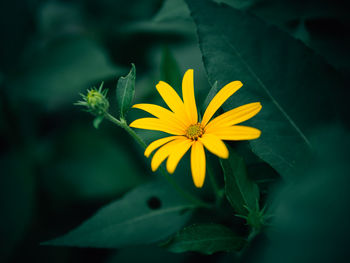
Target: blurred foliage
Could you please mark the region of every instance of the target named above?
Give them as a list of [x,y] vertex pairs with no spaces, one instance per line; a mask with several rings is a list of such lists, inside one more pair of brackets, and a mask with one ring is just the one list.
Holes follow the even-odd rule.
[[[349,12],[344,1],[211,0],[117,0],[94,0],[52,1],[13,0],[0,2],[0,30],[1,38],[0,61],[0,208],[0,262],[165,262],[239,262],[345,262],[349,233],[348,130],[347,89],[344,83],[349,79]],[[221,171],[220,162],[209,159],[220,189],[226,188],[228,200],[216,200],[216,206],[210,209],[188,210],[179,198],[151,172],[140,147],[122,130],[104,120],[97,131],[92,125],[93,117],[72,105],[79,99],[79,93],[105,82],[112,112],[117,115],[116,86],[118,78],[126,75],[132,62],[137,68],[134,102],[160,103],[154,87],[157,81],[164,80],[179,90],[183,72],[189,68],[195,68],[197,106],[206,105],[222,86],[232,80],[241,79],[245,86],[224,105],[224,111],[252,101],[262,101],[263,111],[248,123],[263,130],[261,139],[247,143],[229,143],[237,154],[225,164],[237,172]],[[249,227],[243,219],[235,216],[243,206],[236,191],[237,187],[251,195],[248,207],[256,204],[251,200],[259,198],[259,204],[268,206],[267,214],[272,214],[271,227],[251,240]],[[209,179],[202,190],[193,189],[188,167],[188,155],[172,177],[183,187],[206,201],[215,203]],[[56,240],[59,244],[119,248],[115,249],[40,246],[40,243],[66,234],[77,243],[65,243],[67,236]],[[239,253],[213,253],[219,251],[239,250],[236,240],[249,240],[248,245]],[[159,137],[159,133],[136,131],[147,142]],[[149,221],[140,221],[134,226],[124,222],[144,214]],[[168,250],[153,245],[137,245],[168,240]],[[128,122],[142,113],[129,111]],[[192,252],[174,254],[170,252],[198,251],[208,255]],[[217,243],[207,242],[206,237],[217,239]],[[128,243],[136,246],[124,248]]]
[[[348,160],[350,143],[349,138],[349,131],[336,124],[330,124],[314,133],[310,140],[315,144],[315,158],[306,167],[300,167],[301,178],[291,184],[282,186],[274,192],[272,209],[275,215],[272,222],[273,227],[251,248],[258,252],[247,261],[249,262],[317,262],[347,262],[347,244],[349,244],[349,232],[350,210],[348,205],[349,199],[349,167]],[[297,253],[291,253],[288,257],[284,256],[291,251],[297,251]]]

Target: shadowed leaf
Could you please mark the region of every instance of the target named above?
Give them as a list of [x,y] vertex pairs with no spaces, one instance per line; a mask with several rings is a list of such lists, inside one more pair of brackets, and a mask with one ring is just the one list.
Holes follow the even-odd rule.
[[189,226],[183,229],[172,239],[168,243],[164,245],[168,250],[172,252],[179,253],[193,251],[199,252],[205,254],[212,254],[216,252],[223,251],[227,252],[232,251],[238,251],[244,247],[246,241],[242,238],[236,235],[232,230],[225,226],[217,224],[197,224]]
[[247,13],[229,7],[225,5],[219,5],[210,1],[187,0],[193,18],[197,26],[200,47],[203,55],[203,61],[211,83],[217,80],[220,88],[233,80],[241,80],[244,86],[223,105],[224,110],[229,110],[235,107],[251,102],[260,101],[262,105],[262,111],[248,122],[248,124],[261,130],[263,135],[258,139],[249,142],[255,154],[275,168],[284,178],[295,177],[294,173],[298,165],[308,160],[308,156],[312,150],[312,146],[309,140],[309,135],[314,127],[337,117],[338,95],[344,86],[340,76],[327,64],[304,45],[284,32]]
[[[166,238],[185,224],[191,214],[189,210],[194,207],[179,198],[178,194],[166,183],[162,181],[156,181],[136,188],[127,194],[121,199],[110,204],[101,209],[93,216],[78,227],[65,235],[43,243],[45,245],[71,246],[86,247],[113,248],[123,247],[128,245],[147,244],[156,242]],[[160,205],[154,206],[149,203],[156,198]]]
[[259,189],[257,185],[251,180],[247,176],[245,164],[243,159],[239,156],[228,146],[229,152],[229,158],[220,160],[224,172],[225,184],[225,193],[227,198],[231,204],[235,211],[241,215],[248,215],[247,207],[253,210],[256,206],[256,204],[259,199]]
[[55,42],[49,43],[41,49],[34,52],[28,60],[24,70],[18,72],[8,81],[11,88],[12,96],[16,99],[28,100],[40,104],[46,109],[52,111],[64,106],[71,105],[78,97],[78,93],[89,88],[98,80],[109,78],[116,74],[120,74],[120,69],[112,64],[105,50],[97,43],[89,39],[81,37],[74,37]]

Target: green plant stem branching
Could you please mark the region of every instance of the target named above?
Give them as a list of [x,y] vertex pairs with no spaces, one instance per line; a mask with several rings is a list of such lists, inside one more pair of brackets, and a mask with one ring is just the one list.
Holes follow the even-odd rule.
[[[175,180],[173,180],[161,165],[160,170],[161,174],[165,177],[168,182],[174,187],[174,189],[186,199],[190,201],[192,203],[199,207],[211,208],[212,206],[209,204],[199,199],[188,192],[184,190],[177,184]],[[104,117],[113,123],[117,125],[127,131],[130,136],[144,149],[146,149],[147,145],[146,144],[135,132],[135,131],[128,126],[126,120],[124,119],[119,120],[115,118],[115,117],[108,113],[106,113]]]

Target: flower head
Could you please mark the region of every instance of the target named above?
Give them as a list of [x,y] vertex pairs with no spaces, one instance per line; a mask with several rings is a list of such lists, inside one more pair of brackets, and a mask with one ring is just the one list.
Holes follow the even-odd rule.
[[240,81],[235,81],[231,82],[222,88],[215,96],[209,104],[205,112],[201,121],[199,123],[197,108],[195,100],[194,90],[193,69],[188,69],[185,74],[182,83],[182,91],[183,99],[181,99],[174,89],[168,84],[162,81],[157,84],[156,87],[161,96],[170,109],[169,110],[157,105],[149,104],[137,104],[132,107],[146,111],[155,117],[140,118],[131,123],[129,127],[161,131],[173,135],[153,141],[145,150],[145,156],[149,157],[153,151],[157,150],[152,158],[151,167],[154,172],[166,158],[166,167],[169,173],[173,173],[182,157],[191,147],[191,168],[193,181],[196,187],[202,187],[204,182],[206,169],[206,161],[204,148],[221,158],[228,158],[229,152],[223,140],[247,140],[259,138],[261,131],[251,127],[236,125],[253,117],[260,111],[262,106],[259,102],[251,103],[238,107],[211,119],[224,102],[243,85]]

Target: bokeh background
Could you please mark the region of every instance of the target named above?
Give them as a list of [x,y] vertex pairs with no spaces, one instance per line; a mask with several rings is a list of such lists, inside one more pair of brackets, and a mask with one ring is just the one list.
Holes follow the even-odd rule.
[[[179,87],[182,75],[189,68],[195,68],[196,90],[199,101],[203,101],[210,87],[203,67],[201,54],[197,41],[196,29],[186,5],[182,0],[100,0],[51,1],[35,0],[0,1],[0,135],[0,262],[152,262],[191,262],[195,260],[233,262],[235,257],[222,254],[210,256],[204,256],[194,253],[172,254],[156,246],[146,246],[114,250],[41,246],[40,242],[54,238],[70,230],[89,217],[100,207],[121,196],[134,187],[149,180],[152,175],[139,147],[120,129],[105,121],[97,131],[92,125],[92,116],[72,104],[80,99],[79,93],[104,81],[108,89],[112,113],[115,108],[115,88],[117,79],[129,71],[131,62],[136,65],[137,70],[135,102],[160,101],[154,86],[160,79],[167,80],[175,87]],[[276,26],[302,42],[325,60],[347,80],[349,79],[349,12],[344,1],[330,1],[226,0],[221,1],[235,8],[246,11]],[[334,248],[327,247],[333,257],[338,243],[346,244],[348,240],[340,238],[342,233],[348,233],[349,223],[349,180],[344,179],[348,173],[347,162],[349,141],[346,123],[329,129],[322,128],[316,137],[322,142],[322,153],[337,152],[334,165],[304,173],[321,175],[322,183],[316,186],[311,178],[277,193],[285,202],[278,210],[284,215],[285,209],[299,207],[297,213],[306,219],[312,206],[332,200],[330,205],[318,207],[320,221],[325,220],[325,224],[313,225],[297,234],[302,235],[313,227],[314,235],[324,230],[332,232]],[[289,239],[288,250],[278,242],[265,249],[265,238],[260,238],[252,248],[265,255],[252,260],[256,262],[287,262],[279,258],[301,247],[295,245],[299,239],[293,236]],[[305,222],[287,217],[289,221],[281,224],[285,228],[302,226]],[[315,246],[300,254],[314,261],[312,250]],[[340,262],[347,250],[336,251],[338,257],[336,262]],[[330,174],[339,179],[336,183],[328,178]],[[132,111],[128,117],[131,121],[135,117]],[[189,178],[182,184],[192,185]],[[302,257],[288,262],[304,261]],[[330,159],[326,153],[319,158]],[[304,210],[298,204],[308,204]],[[152,134],[143,134],[149,140]]]

